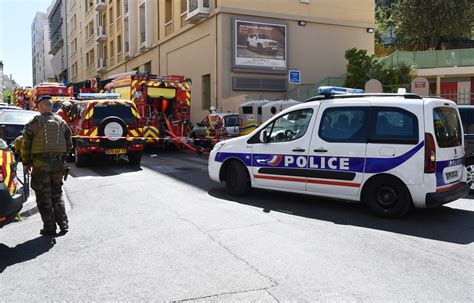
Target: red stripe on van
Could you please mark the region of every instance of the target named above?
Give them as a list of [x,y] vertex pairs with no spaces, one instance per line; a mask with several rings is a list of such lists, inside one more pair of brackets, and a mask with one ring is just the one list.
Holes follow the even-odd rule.
[[306,180],[303,178],[294,178],[288,177],[272,176],[260,175],[256,175],[255,178],[258,179],[274,180],[279,181],[298,182],[302,183],[307,182],[311,184],[315,184],[332,185],[337,186],[356,187],[360,187],[361,184],[357,183],[344,182],[336,181],[320,180],[310,179]]
[[440,187],[436,189],[436,192],[445,192],[457,187],[461,184],[461,182],[457,182],[457,183],[444,187]]
[[334,181],[320,180],[308,179],[307,182],[313,184],[333,185],[338,186],[355,187],[359,187],[362,185],[358,183],[342,182],[338,181]]

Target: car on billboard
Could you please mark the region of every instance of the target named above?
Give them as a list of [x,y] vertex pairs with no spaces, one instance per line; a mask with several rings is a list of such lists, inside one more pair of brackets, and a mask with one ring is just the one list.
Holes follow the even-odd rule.
[[279,46],[278,42],[274,40],[270,39],[271,38],[267,35],[262,33],[252,33],[248,35],[247,42],[247,48],[255,50],[259,53],[269,53],[274,54],[278,52]]

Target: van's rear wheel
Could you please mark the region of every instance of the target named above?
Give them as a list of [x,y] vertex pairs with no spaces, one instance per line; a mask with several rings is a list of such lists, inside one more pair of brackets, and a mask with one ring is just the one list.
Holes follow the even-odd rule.
[[466,182],[469,186],[470,188],[470,192],[473,193],[474,191],[474,159],[470,158],[471,159],[467,159],[465,165],[467,173],[467,177]]
[[76,167],[83,167],[87,165],[88,160],[88,156],[85,154],[79,154],[77,148],[77,146],[74,151],[75,154],[74,161],[76,165]]
[[412,207],[412,202],[410,194],[405,185],[398,179],[388,176],[381,176],[369,181],[370,182],[364,190],[364,201],[372,212],[379,216],[395,218],[405,215]]
[[250,189],[250,180],[248,172],[244,165],[236,161],[231,161],[228,165],[226,169],[225,176],[225,182],[228,193],[234,196],[240,196],[246,194]]
[[128,151],[129,164],[135,166],[140,166],[141,161],[143,153],[142,151],[130,151],[129,153]]

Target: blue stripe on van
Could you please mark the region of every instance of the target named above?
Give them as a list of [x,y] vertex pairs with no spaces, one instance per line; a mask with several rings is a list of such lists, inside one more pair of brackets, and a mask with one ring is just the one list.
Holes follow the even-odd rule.
[[459,181],[459,180],[461,176],[459,176],[459,178],[455,178],[451,181],[449,182],[445,182],[444,179],[444,169],[448,167],[453,166],[464,165],[464,158],[456,158],[458,159],[454,159],[443,161],[437,161],[436,164],[436,181],[437,187],[446,185],[454,183]]
[[368,173],[379,173],[387,171],[393,169],[402,164],[408,160],[417,153],[420,149],[424,147],[424,140],[412,149],[406,153],[400,156],[392,158],[367,158],[365,172]]
[[[365,173],[379,173],[388,171],[397,167],[405,162],[415,155],[424,145],[424,140],[413,148],[401,156],[390,158],[374,158],[352,157],[311,156],[286,155],[276,154],[261,154],[241,153],[232,153],[218,152],[214,160],[221,163],[230,158],[236,158],[241,160],[246,166],[253,167],[271,167],[304,168],[345,171],[350,172],[364,172],[364,161],[365,163]],[[292,161],[287,161],[288,159]]]

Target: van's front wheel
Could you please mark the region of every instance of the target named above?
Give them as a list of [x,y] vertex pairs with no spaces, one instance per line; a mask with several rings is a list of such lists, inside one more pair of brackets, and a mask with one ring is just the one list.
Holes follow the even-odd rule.
[[231,161],[228,165],[226,169],[225,176],[225,182],[227,190],[231,195],[236,196],[240,196],[246,194],[250,189],[250,180],[248,172],[244,165],[236,161]]
[[384,217],[389,217],[393,218],[397,217],[401,217],[407,213],[412,207],[412,201],[408,190],[404,184],[398,179],[388,176],[380,176],[370,181],[364,191],[364,200],[371,211],[377,215]]

